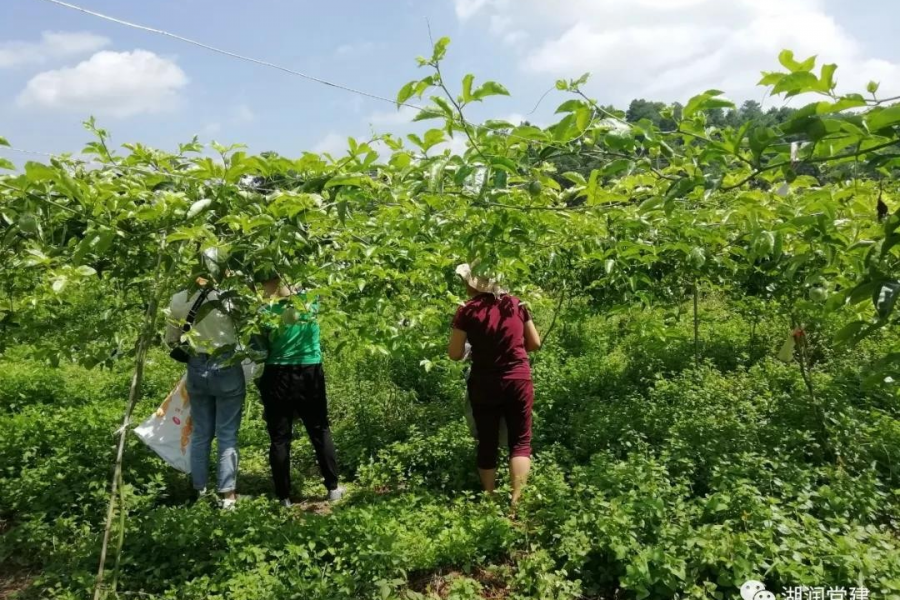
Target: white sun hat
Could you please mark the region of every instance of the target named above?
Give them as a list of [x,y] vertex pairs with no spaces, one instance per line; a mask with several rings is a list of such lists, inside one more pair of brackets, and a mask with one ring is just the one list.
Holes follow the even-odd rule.
[[217,279],[221,277],[223,270],[222,266],[224,265],[228,257],[226,251],[217,247],[211,247],[206,249],[202,253],[202,262],[207,272],[212,278]]
[[486,277],[473,275],[472,266],[467,263],[458,265],[455,272],[461,279],[474,289],[483,293],[490,293],[496,296],[507,294],[507,290],[500,286],[499,282],[494,279]]

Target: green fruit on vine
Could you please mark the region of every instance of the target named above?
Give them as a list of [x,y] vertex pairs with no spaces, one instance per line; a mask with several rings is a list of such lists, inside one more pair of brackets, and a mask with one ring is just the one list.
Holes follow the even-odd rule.
[[535,196],[539,195],[542,191],[543,187],[540,181],[536,180],[532,180],[529,184],[527,189],[530,195]]
[[809,295],[811,300],[815,302],[823,302],[827,299],[828,295],[825,289],[820,287],[815,287],[810,289]]
[[18,228],[24,233],[35,235],[39,233],[39,229],[37,221],[33,214],[23,214],[18,220]]

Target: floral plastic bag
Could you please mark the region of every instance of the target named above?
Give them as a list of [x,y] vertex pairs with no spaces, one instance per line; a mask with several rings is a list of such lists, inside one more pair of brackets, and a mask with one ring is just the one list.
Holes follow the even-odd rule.
[[186,386],[186,374],[181,379],[156,412],[134,429],[137,436],[170,465],[185,473],[190,473],[190,438],[193,426],[190,410],[190,401]]

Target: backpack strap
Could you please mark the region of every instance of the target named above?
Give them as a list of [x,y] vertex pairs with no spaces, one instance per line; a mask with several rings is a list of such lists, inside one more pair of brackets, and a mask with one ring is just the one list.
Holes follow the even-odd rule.
[[182,332],[187,333],[191,330],[195,321],[197,313],[200,307],[206,299],[211,290],[204,288],[192,306],[182,327]]

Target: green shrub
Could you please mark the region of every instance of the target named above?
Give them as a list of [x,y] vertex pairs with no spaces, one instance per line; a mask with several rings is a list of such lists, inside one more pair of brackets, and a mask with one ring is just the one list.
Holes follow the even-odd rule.
[[[326,358],[332,421],[341,467],[352,493],[330,511],[309,498],[291,514],[272,501],[267,456],[268,441],[257,394],[251,387],[240,433],[242,498],[235,512],[221,513],[204,500],[193,504],[186,477],[167,467],[132,435],[128,438],[124,476],[128,520],[118,586],[122,592],[160,599],[323,598],[435,598],[417,581],[442,580],[441,595],[459,599],[501,593],[513,598],[730,598],[747,578],[762,579],[776,592],[795,585],[867,585],[873,597],[900,598],[900,422],[893,394],[864,384],[867,360],[878,353],[864,344],[859,357],[823,350],[812,374],[815,396],[810,395],[796,364],[782,364],[764,355],[778,346],[781,326],[761,323],[749,340],[749,321],[712,299],[703,312],[702,364],[695,364],[691,322],[657,311],[612,317],[573,317],[535,358],[534,468],[515,521],[507,518],[508,475],[501,466],[499,494],[491,500],[479,496],[474,443],[462,416],[464,391],[458,367],[437,362],[428,374],[410,355],[393,361],[350,348]],[[131,379],[127,362],[91,372],[71,365],[57,368],[7,356],[0,373],[0,511],[0,562],[39,572],[25,598],[87,598],[96,568],[115,442]],[[161,402],[183,370],[155,349],[134,420],[139,422]],[[302,498],[322,494],[313,453],[298,422],[293,452],[296,491]]]

